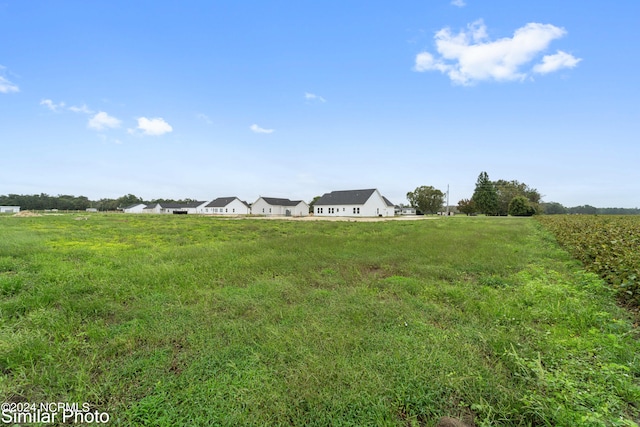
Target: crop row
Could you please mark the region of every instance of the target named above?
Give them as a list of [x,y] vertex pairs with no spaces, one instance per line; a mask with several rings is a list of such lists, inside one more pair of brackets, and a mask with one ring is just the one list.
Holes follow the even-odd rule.
[[558,242],[576,258],[583,262],[587,268],[601,276],[614,289],[621,300],[636,307],[640,307],[640,216],[557,215],[537,217],[543,226],[554,234]]

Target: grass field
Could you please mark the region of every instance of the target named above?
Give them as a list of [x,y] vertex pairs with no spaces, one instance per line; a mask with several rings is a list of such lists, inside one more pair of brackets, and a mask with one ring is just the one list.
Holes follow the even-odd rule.
[[473,425],[538,426],[636,425],[640,417],[640,343],[627,313],[615,305],[615,297],[599,277],[582,269],[535,220],[528,218],[444,218],[428,221],[359,223],[228,220],[194,216],[93,214],[17,218],[0,215],[0,400],[10,402],[86,402],[111,416],[109,425],[140,426],[208,425],[435,426],[441,416],[452,416]]

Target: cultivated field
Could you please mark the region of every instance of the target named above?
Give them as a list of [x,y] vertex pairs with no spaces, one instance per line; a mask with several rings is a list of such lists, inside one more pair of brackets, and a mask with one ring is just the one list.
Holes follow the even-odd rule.
[[626,312],[615,305],[614,295],[597,275],[583,270],[533,218],[440,218],[429,221],[354,222],[227,220],[196,216],[92,214],[31,217],[0,216],[0,399],[5,402],[87,402],[92,410],[109,414],[109,425],[138,426],[216,425],[373,426],[434,426],[444,415],[463,420],[469,425],[558,426],[636,425],[640,416],[640,344]]
[[597,273],[615,290],[619,299],[635,309],[640,308],[640,216],[607,216],[585,215],[554,215],[537,217],[554,234],[560,244],[564,247],[575,257],[584,263],[588,269]]

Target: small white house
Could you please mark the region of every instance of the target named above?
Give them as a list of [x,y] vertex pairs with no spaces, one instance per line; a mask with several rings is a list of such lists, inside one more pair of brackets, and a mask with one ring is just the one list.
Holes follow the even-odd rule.
[[336,216],[359,217],[392,217],[395,213],[395,206],[376,189],[334,191],[330,193],[326,193],[314,203],[314,215],[319,216]]
[[404,206],[400,207],[396,207],[396,213],[399,215],[416,215],[417,213],[416,209],[412,207],[408,206]]
[[197,202],[185,203],[168,203],[164,202],[158,203],[152,203],[143,208],[143,213],[170,214],[193,214],[197,213],[201,206],[208,202],[196,201]]
[[137,203],[123,208],[123,212],[126,213],[143,213],[146,206],[145,204],[141,203]]
[[13,213],[13,214],[21,212],[20,211],[20,206],[0,206],[0,213]]
[[278,216],[309,216],[309,207],[307,203],[303,201],[293,201],[288,199],[264,197],[260,197],[251,205],[251,213],[255,215]]
[[250,208],[248,204],[236,197],[220,197],[200,207],[198,213],[204,214],[225,215],[246,215],[250,214]]

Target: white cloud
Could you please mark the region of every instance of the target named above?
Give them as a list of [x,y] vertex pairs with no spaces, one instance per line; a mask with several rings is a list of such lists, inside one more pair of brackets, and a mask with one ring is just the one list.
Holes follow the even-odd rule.
[[315,101],[323,103],[327,102],[326,101],[323,97],[315,94],[306,92],[305,95],[305,99],[309,101]]
[[83,105],[79,107],[77,106],[72,106],[68,107],[69,110],[76,113],[93,114],[93,111],[88,108],[84,103]]
[[64,108],[65,104],[64,102],[60,102],[59,104],[55,104],[52,100],[48,99],[45,99],[41,100],[40,105],[44,105],[45,106],[49,109],[54,112],[56,112],[60,109]]
[[546,55],[542,58],[542,62],[534,66],[533,71],[537,73],[544,74],[556,71],[563,68],[574,68],[582,59],[574,57],[574,56],[565,52],[559,50],[556,54],[552,55]]
[[144,135],[157,136],[172,132],[173,128],[162,118],[151,118],[141,117],[137,119],[138,121],[138,125],[137,129],[141,130]]
[[0,65],[0,93],[6,93],[19,92],[19,87],[10,81],[5,77],[1,74],[4,74],[3,70],[7,69],[6,68],[6,67]]
[[259,127],[257,124],[254,124],[250,126],[250,128],[254,133],[258,133],[269,134],[274,132],[276,130],[272,129],[267,129]]
[[[493,41],[488,40],[487,30],[482,20],[478,20],[457,34],[453,34],[449,28],[443,28],[435,34],[436,48],[441,57],[434,57],[430,52],[422,52],[417,55],[414,70],[420,72],[436,70],[446,74],[456,84],[467,85],[486,80],[505,81],[522,80],[527,77],[529,71],[522,69],[549,46],[552,41],[565,35],[567,31],[551,24],[529,23],[515,31],[512,38],[504,38]],[[550,65],[541,64],[538,68],[554,72],[554,58],[548,60]]]
[[453,5],[460,8],[466,6],[466,4],[464,0],[452,0],[451,3]]
[[120,127],[121,121],[113,116],[109,116],[106,112],[99,112],[89,119],[88,126],[89,128],[100,131],[110,128],[116,128]]

